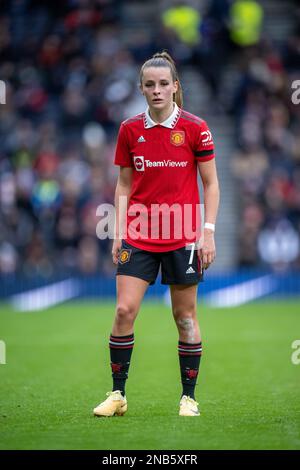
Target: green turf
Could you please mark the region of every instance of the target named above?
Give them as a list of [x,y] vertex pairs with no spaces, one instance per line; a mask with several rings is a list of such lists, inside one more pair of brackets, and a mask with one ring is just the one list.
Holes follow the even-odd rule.
[[202,413],[200,418],[183,418],[178,416],[178,404],[181,390],[177,354],[177,332],[168,307],[155,303],[144,303],[135,326],[135,347],[126,391],[129,404],[128,414],[120,418],[94,418],[91,413],[92,408],[105,397],[105,392],[111,389],[108,343],[114,312],[114,304],[82,303],[65,304],[42,312],[18,313],[3,304],[0,310],[0,339],[6,342],[6,365],[0,365],[0,449],[218,449],[300,449],[300,365],[292,365],[291,358],[293,341],[300,338],[300,308],[298,302],[257,303],[233,309],[210,309],[199,304],[199,316],[203,339],[204,349],[197,391]]

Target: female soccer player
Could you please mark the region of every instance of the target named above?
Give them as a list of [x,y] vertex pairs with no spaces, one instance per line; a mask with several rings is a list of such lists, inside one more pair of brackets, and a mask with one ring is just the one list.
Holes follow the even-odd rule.
[[[134,324],[144,295],[149,285],[154,283],[160,267],[162,275],[162,283],[170,286],[172,310],[179,334],[178,351],[182,385],[183,389],[179,407],[179,416],[200,416],[194,393],[202,350],[200,331],[196,312],[197,286],[202,277],[202,268],[206,269],[215,259],[214,231],[219,201],[219,189],[215,163],[212,136],[204,120],[182,109],[182,90],[174,62],[167,52],[156,54],[144,63],[140,72],[140,89],[148,104],[147,111],[123,122],[120,127],[114,163],[120,167],[115,197],[117,219],[116,234],[112,250],[113,261],[117,266],[117,301],[115,318],[109,342],[113,383],[113,390],[107,393],[108,398],[94,409],[94,415],[99,416],[123,415],[127,410],[125,388],[134,342]],[[200,226],[197,219],[200,215],[197,168],[201,176],[204,192],[205,223],[200,246],[195,244],[200,240]]]

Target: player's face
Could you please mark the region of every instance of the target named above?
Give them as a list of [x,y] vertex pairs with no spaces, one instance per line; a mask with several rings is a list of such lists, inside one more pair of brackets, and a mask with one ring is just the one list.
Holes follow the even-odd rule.
[[144,69],[142,82],[141,87],[142,92],[146,98],[149,108],[157,111],[166,109],[170,107],[173,101],[173,94],[177,92],[178,86],[178,81],[173,82],[171,71],[169,67],[149,67]]

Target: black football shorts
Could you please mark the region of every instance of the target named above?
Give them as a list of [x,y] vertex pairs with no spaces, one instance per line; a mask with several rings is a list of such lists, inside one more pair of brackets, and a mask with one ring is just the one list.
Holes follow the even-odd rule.
[[165,252],[153,252],[147,251],[137,248],[122,240],[122,245],[118,260],[117,275],[126,275],[136,277],[144,280],[150,283],[150,285],[154,284],[161,267],[161,284],[172,285],[185,284],[183,285],[196,284],[203,280],[203,275],[200,261],[197,254],[194,244],[189,245],[190,250],[185,247],[176,250]]

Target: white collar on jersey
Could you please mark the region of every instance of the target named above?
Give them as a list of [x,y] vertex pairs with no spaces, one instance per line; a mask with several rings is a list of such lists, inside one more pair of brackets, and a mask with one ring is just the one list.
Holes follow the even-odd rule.
[[180,115],[180,108],[176,105],[178,104],[174,103],[174,109],[171,115],[164,121],[160,123],[158,123],[154,122],[150,116],[149,111],[149,106],[144,113],[144,126],[146,129],[149,128],[159,125],[169,128],[174,128],[177,122]]

